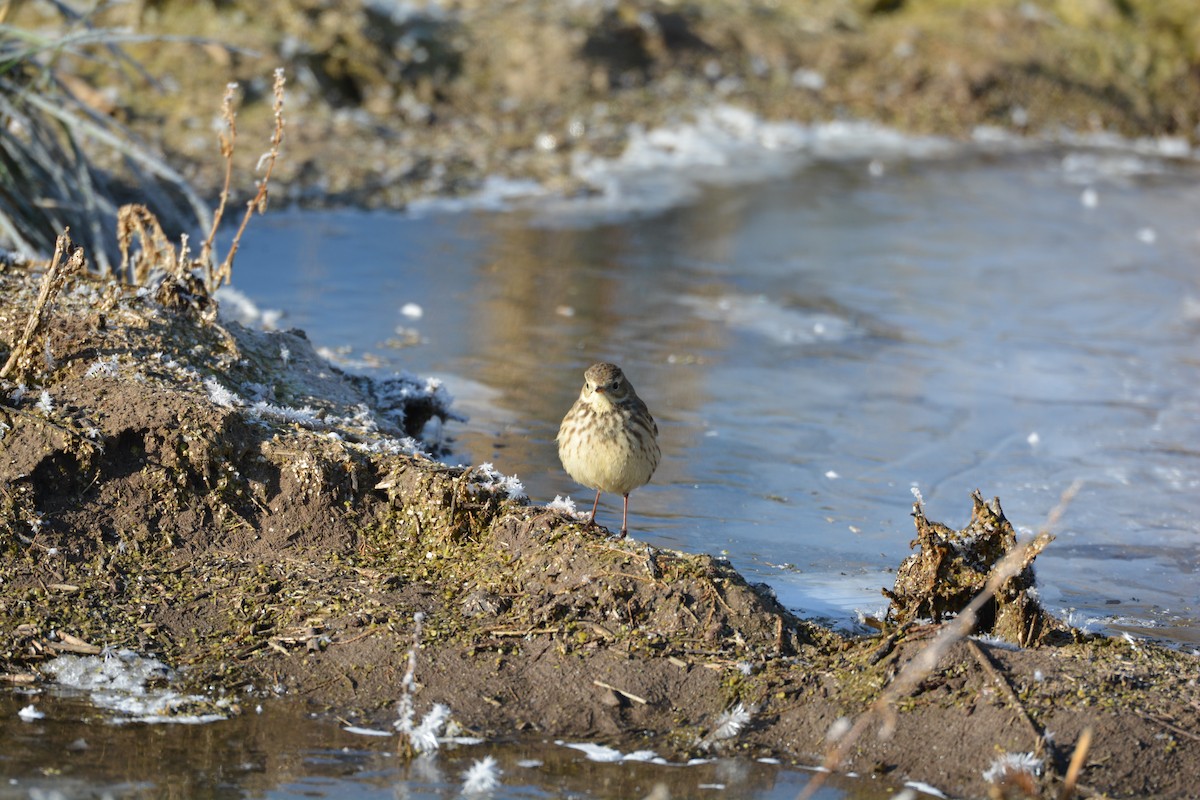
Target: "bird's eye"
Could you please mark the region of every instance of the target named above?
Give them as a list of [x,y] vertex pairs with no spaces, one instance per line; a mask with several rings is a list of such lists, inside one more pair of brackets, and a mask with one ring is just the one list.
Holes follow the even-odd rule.
[[609,388],[614,390],[618,388],[619,382],[616,380],[614,380],[610,383]]

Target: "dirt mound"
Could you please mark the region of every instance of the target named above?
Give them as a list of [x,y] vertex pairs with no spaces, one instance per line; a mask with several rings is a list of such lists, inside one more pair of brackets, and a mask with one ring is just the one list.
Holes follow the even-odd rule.
[[[873,637],[847,639],[798,619],[720,560],[612,540],[559,511],[531,506],[491,469],[450,467],[422,455],[421,431],[454,416],[437,384],[406,376],[380,382],[345,374],[321,359],[301,332],[265,333],[207,322],[188,305],[167,311],[148,293],[80,276],[60,296],[20,380],[0,382],[0,608],[10,623],[0,631],[0,658],[10,680],[36,680],[38,664],[57,653],[129,647],[180,667],[186,681],[235,697],[282,693],[358,721],[385,726],[394,719],[421,614],[414,702],[420,712],[445,702],[459,723],[489,736],[541,735],[589,737],[678,755],[719,751],[818,761],[835,720],[863,712],[942,628],[911,622]],[[1196,738],[1200,692],[1196,659],[1139,643],[1065,635],[1051,646],[1018,650],[972,640],[959,640],[914,690],[880,716],[892,736],[865,735],[848,750],[851,769],[922,779],[956,794],[981,796],[988,791],[982,777],[999,750],[1037,753],[1045,765],[1037,785],[1057,790],[1080,732],[1090,724],[1098,733],[1082,781],[1114,796],[1186,796],[1200,767]],[[34,276],[11,269],[0,274],[0,343],[15,348],[38,289]],[[735,725],[721,714],[740,705]]]

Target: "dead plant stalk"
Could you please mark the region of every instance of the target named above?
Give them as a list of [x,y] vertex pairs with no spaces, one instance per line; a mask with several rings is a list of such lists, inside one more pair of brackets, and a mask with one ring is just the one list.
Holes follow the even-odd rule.
[[[70,276],[82,270],[84,265],[84,256],[82,248],[72,248],[69,231],[65,230],[57,239],[53,257],[42,282],[38,297],[26,323],[24,330],[14,346],[7,361],[0,370],[0,378],[7,378],[12,371],[19,368],[23,375],[30,370],[29,355],[33,341],[44,329],[49,307]],[[71,255],[64,263],[63,257],[69,250]]]
[[209,235],[204,244],[201,255],[206,271],[206,287],[210,293],[229,281],[235,256],[242,236],[255,212],[263,215],[267,207],[269,181],[281,147],[285,125],[283,111],[286,80],[283,69],[275,69],[273,89],[275,126],[268,151],[261,156],[257,168],[263,170],[256,194],[247,204],[245,213],[228,251],[220,266],[214,268],[212,256],[212,241],[227,203],[234,143],[236,138],[232,94],[233,88],[227,88],[222,113],[229,125],[229,136],[221,136],[221,151],[226,163],[226,173],[224,186]]
[[992,570],[983,589],[952,621],[945,625],[934,639],[900,670],[897,676],[855,721],[850,730],[829,746],[823,766],[825,771],[816,773],[798,796],[798,800],[809,800],[823,785],[827,776],[841,769],[852,747],[877,717],[882,717],[879,737],[886,739],[894,733],[896,725],[896,703],[909,695],[932,673],[952,646],[972,633],[975,627],[979,611],[1000,589],[1005,583],[1023,570],[1028,563],[1028,557],[1044,548],[1053,537],[1048,531],[1054,527],[1082,484],[1077,481],[1066,490],[1048,517],[1045,528],[1033,539],[1011,550]]

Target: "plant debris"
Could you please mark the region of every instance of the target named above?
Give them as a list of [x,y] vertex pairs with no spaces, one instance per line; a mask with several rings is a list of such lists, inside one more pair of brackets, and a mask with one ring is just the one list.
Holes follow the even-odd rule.
[[[935,622],[960,612],[982,591],[994,567],[1017,546],[1017,534],[1001,509],[999,497],[987,503],[978,489],[972,494],[973,506],[970,522],[962,530],[956,531],[941,523],[929,520],[919,499],[913,504],[913,514],[918,536],[909,544],[920,551],[907,557],[898,568],[893,589],[881,590],[890,602],[888,618],[902,625],[921,618],[930,618]],[[1031,592],[1035,583],[1033,560],[1054,537],[1045,534],[1027,549],[1019,572],[1003,583],[980,612],[976,632],[993,635],[1022,646],[1038,643],[1052,631],[1062,629],[1041,607]]]

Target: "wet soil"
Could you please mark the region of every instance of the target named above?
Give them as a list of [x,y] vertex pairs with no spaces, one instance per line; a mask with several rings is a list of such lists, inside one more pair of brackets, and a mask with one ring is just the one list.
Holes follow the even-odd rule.
[[[616,540],[562,513],[507,496],[502,480],[486,469],[449,467],[413,451],[428,420],[452,416],[436,385],[405,377],[377,384],[341,372],[320,358],[300,331],[266,333],[206,321],[193,304],[166,310],[147,292],[80,275],[56,300],[38,358],[0,386],[0,612],[0,665],[9,681],[40,680],[39,664],[59,653],[129,647],[174,664],[186,684],[234,700],[279,694],[356,724],[390,725],[416,638],[417,713],[444,702],[458,724],[487,737],[578,737],[680,757],[704,753],[770,755],[809,765],[823,758],[831,727],[864,712],[942,627],[931,623],[886,624],[879,635],[849,639],[797,618],[719,559]],[[1046,760],[1037,788],[1054,796],[1084,727],[1096,733],[1081,778],[1084,795],[1186,797],[1200,771],[1200,670],[1195,657],[1149,643],[1085,636],[1054,621],[1033,647],[1017,649],[995,639],[960,640],[917,685],[886,710],[850,748],[849,770],[928,782],[956,796],[988,796],[982,774],[1001,751],[1035,752]],[[13,268],[0,274],[0,342],[6,351],[17,342],[38,289],[37,277]],[[746,728],[718,737],[721,714],[740,702],[751,713]]]

